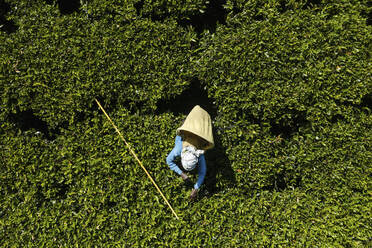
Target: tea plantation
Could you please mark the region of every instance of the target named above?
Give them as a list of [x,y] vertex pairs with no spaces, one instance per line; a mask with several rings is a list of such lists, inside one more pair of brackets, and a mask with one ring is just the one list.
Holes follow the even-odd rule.
[[[367,0],[189,0],[112,0],[0,0],[0,247],[368,247],[372,246],[372,118],[371,3]],[[197,201],[191,203],[188,198],[191,191],[164,161],[174,145],[175,132],[191,109],[198,104],[209,112],[212,118],[216,147],[206,153],[208,172]],[[170,202],[180,219],[176,219],[152,184],[96,104],[95,99],[99,100]],[[190,174],[194,182],[198,174]]]

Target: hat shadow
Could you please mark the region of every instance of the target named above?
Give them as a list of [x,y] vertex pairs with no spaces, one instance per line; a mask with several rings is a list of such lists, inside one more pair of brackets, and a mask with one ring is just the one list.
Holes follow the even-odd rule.
[[214,132],[214,136],[215,146],[213,149],[207,151],[205,155],[207,167],[207,173],[204,182],[204,187],[202,187],[202,195],[209,197],[226,189],[226,188],[230,188],[235,187],[236,183],[236,179],[234,171],[231,166],[231,163],[226,154],[226,149],[223,147],[219,136]]

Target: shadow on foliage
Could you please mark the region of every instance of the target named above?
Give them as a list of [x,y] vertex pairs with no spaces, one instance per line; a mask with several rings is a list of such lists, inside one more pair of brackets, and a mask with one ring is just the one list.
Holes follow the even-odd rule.
[[199,105],[209,113],[212,119],[216,118],[217,112],[217,107],[213,104],[213,100],[208,97],[207,90],[204,89],[198,80],[193,80],[188,89],[184,90],[180,95],[174,98],[162,100],[157,103],[157,107],[156,114],[162,114],[160,113],[170,112],[176,115],[182,114],[187,115],[195,105]]
[[[205,155],[207,168],[207,173],[199,195],[201,197],[210,197],[219,192],[225,190],[225,188],[230,188],[236,186],[236,181],[235,174],[231,166],[231,163],[226,154],[226,150],[221,144],[219,136],[214,132],[215,147],[211,150],[207,151]],[[176,158],[175,162],[179,167],[183,171],[188,174],[192,174],[196,178],[198,177],[198,173],[196,169],[189,171],[184,170],[181,164],[180,158]],[[185,189],[192,189],[195,182],[191,180],[188,180],[183,183],[182,187]]]
[[195,29],[197,33],[201,34],[203,31],[207,30],[211,33],[215,32],[217,27],[217,23],[226,24],[226,20],[228,12],[224,7],[224,4],[227,2],[224,0],[211,0],[208,4],[206,9],[202,14],[201,12],[195,15],[193,15],[188,18],[183,18],[178,20],[179,26],[186,27],[190,25]]
[[32,110],[27,110],[25,111],[20,111],[15,114],[11,114],[9,115],[9,119],[12,123],[16,125],[16,127],[23,131],[27,131],[33,129],[34,129],[38,132],[42,133],[48,140],[54,140],[59,133],[55,130],[49,130],[49,128],[46,122],[42,120],[34,114]]
[[7,13],[10,12],[10,5],[3,0],[0,0],[0,30],[2,30],[9,34],[16,32],[18,28],[18,26],[12,21],[7,20],[6,17]]
[[219,136],[214,132],[215,147],[211,150],[206,153],[207,173],[204,184],[204,195],[208,197],[225,189],[220,186],[232,188],[236,185],[236,180],[234,171],[231,166],[231,163],[226,154],[226,149],[222,146],[221,141]]

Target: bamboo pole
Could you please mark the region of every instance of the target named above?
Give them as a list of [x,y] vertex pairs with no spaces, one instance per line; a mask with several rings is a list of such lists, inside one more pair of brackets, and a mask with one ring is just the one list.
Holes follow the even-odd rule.
[[170,209],[177,219],[178,221],[179,219],[179,218],[166,198],[163,194],[162,192],[151,176],[143,165],[142,163],[137,156],[125,139],[119,130],[108,115],[97,99],[95,99],[95,100],[99,107],[103,112],[121,138],[124,142],[127,147],[139,164],[145,172],[148,177],[160,194]]

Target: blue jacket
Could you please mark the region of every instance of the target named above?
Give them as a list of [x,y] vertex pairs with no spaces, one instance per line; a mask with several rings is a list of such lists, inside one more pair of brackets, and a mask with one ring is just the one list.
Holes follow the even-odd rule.
[[[174,162],[174,158],[181,156],[182,148],[182,137],[177,135],[175,139],[175,145],[171,152],[168,155],[166,159],[167,164],[169,165],[170,169],[177,173],[179,175],[181,175],[182,171]],[[198,179],[195,185],[194,186],[195,189],[199,189],[199,187],[203,184],[206,173],[206,163],[204,154],[203,154],[199,156],[198,166]]]

